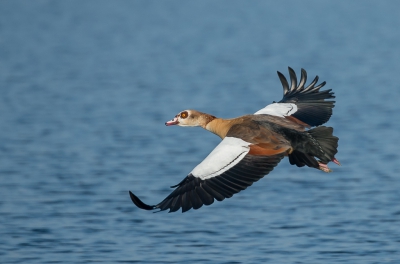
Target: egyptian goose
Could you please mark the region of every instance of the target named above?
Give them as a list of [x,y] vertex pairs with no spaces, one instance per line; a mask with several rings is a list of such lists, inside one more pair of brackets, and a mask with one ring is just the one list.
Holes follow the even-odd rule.
[[336,98],[330,90],[319,91],[326,83],[324,82],[316,86],[318,76],[306,87],[307,74],[305,70],[301,69],[301,78],[298,86],[295,72],[289,66],[289,71],[291,83],[290,88],[285,76],[278,71],[278,75],[283,86],[284,95],[282,100],[271,104],[251,115],[246,115],[231,119],[224,119],[194,110],[185,110],[176,115],[172,120],[164,123],[168,126],[174,125],[183,126],[199,126],[219,136],[222,140],[218,146],[177,185],[171,187],[176,189],[161,202],[156,205],[148,205],[142,202],[139,198],[129,191],[130,196],[134,204],[141,209],[150,210],[157,209],[161,211],[169,209],[169,212],[174,212],[182,208],[182,212],[212,204],[215,200],[222,201],[245,189],[271,171],[287,155],[291,164],[300,167],[307,166],[327,172],[331,171],[326,164],[331,161],[339,165],[339,161],[335,157],[338,145],[338,137],[333,136],[333,128],[322,126],[331,116],[335,101],[327,101],[326,99]]

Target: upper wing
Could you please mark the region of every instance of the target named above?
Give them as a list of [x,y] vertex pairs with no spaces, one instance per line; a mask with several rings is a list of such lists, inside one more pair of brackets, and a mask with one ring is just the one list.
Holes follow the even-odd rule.
[[323,82],[315,87],[315,85],[318,81],[319,77],[317,75],[315,78],[306,88],[305,85],[307,78],[307,74],[305,70],[301,68],[301,78],[299,83],[297,86],[297,78],[295,73],[292,68],[288,67],[291,83],[290,88],[287,80],[282,73],[278,72],[278,75],[282,84],[284,93],[283,99],[277,103],[275,102],[256,112],[255,114],[266,114],[283,117],[290,117],[295,122],[299,121],[308,127],[318,126],[327,122],[331,116],[335,101],[326,101],[325,99],[335,98],[334,94],[330,89],[323,91],[319,91],[327,82]]
[[257,152],[257,148],[267,148],[273,145],[263,146],[265,145],[258,146],[234,137],[226,137],[221,142],[200,164],[193,169],[185,179],[178,184],[172,187],[176,189],[160,203],[156,205],[147,205],[131,192],[129,192],[132,200],[135,205],[142,209],[151,210],[156,209],[165,210],[169,209],[169,212],[174,212],[182,208],[182,212],[188,211],[192,208],[197,209],[205,205],[209,205],[213,203],[215,199],[221,201],[232,196],[251,185],[270,172],[280,161],[284,156],[285,148],[278,150],[274,147],[273,151],[269,152],[270,155],[261,154]]

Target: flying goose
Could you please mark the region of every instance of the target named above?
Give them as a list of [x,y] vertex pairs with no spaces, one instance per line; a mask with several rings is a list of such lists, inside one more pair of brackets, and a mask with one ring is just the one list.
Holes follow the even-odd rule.
[[287,155],[291,164],[300,167],[306,166],[318,169],[324,172],[331,172],[326,163],[332,162],[341,165],[335,157],[338,145],[338,137],[333,136],[333,127],[320,126],[328,121],[331,116],[335,101],[326,101],[335,97],[331,89],[319,91],[327,82],[315,86],[318,81],[318,75],[306,88],[307,72],[301,68],[301,78],[298,84],[295,72],[289,66],[290,85],[282,73],[277,72],[283,87],[283,99],[278,102],[274,102],[253,114],[246,115],[231,119],[224,119],[194,110],[185,110],[179,113],[171,120],[165,123],[168,126],[176,125],[181,126],[199,126],[219,136],[222,140],[218,146],[177,185],[171,186],[176,189],[162,201],[155,205],[147,205],[130,191],[129,192],[131,199],[136,206],[142,209],[149,210],[159,209],[161,211],[169,209],[169,212],[174,212],[182,208],[182,212],[212,204],[215,200],[222,201],[245,189],[269,173]]

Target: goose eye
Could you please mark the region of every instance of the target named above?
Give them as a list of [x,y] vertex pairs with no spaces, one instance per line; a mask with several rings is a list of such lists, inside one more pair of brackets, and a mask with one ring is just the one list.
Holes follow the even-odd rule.
[[184,119],[188,117],[188,112],[185,111],[181,113],[180,116],[183,120]]

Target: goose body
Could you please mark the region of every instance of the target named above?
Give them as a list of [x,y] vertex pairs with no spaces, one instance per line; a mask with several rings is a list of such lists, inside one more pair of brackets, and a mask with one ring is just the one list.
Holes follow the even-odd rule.
[[222,201],[245,189],[269,173],[287,155],[291,164],[300,167],[306,166],[318,169],[325,172],[331,172],[327,165],[331,161],[340,165],[335,157],[338,145],[338,138],[333,135],[333,128],[322,126],[331,116],[335,101],[327,100],[334,98],[332,90],[319,91],[325,82],[315,86],[318,80],[318,76],[306,87],[307,74],[305,70],[301,69],[301,78],[298,84],[295,72],[289,66],[290,86],[284,75],[278,72],[284,91],[283,100],[271,104],[251,115],[246,115],[231,119],[224,119],[194,110],[184,110],[165,124],[169,126],[173,125],[184,126],[199,126],[219,136],[222,140],[218,146],[178,184],[174,186],[175,190],[161,202],[156,205],[147,205],[131,192],[129,192],[131,199],[136,206],[142,209],[149,210],[159,209],[174,212],[182,208],[182,212],[212,204],[215,200]]

